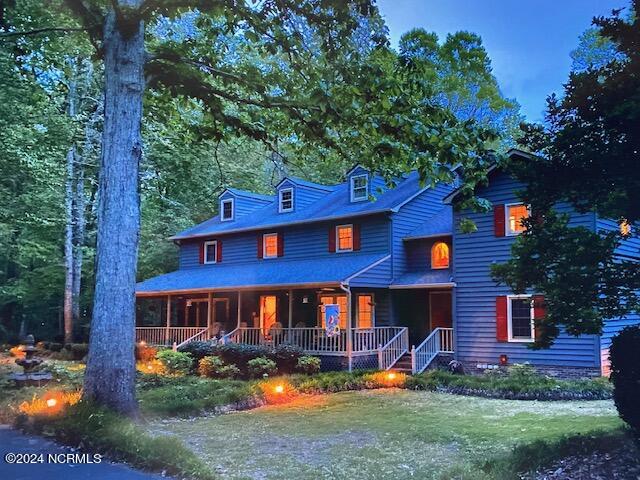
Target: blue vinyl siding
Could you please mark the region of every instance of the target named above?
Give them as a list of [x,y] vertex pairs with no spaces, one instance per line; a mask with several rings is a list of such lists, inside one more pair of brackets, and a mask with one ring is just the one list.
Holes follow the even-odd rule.
[[232,198],[234,199],[234,219],[228,223],[233,223],[234,220],[240,218],[250,213],[259,208],[263,207],[269,203],[268,201],[245,197],[240,195],[236,195],[228,191],[221,195],[219,199],[220,201]]
[[444,197],[452,191],[452,187],[448,185],[439,184],[424,191],[400,208],[398,212],[392,215],[392,234],[393,274],[394,278],[398,277],[409,270],[409,262],[407,246],[402,239],[421,225],[430,217],[437,213],[444,208],[442,201]]
[[387,287],[391,281],[391,259],[389,258],[378,265],[367,270],[367,271],[351,280],[350,285],[359,287],[363,286],[372,287]]
[[[222,262],[226,265],[230,263],[238,263],[272,261],[278,261],[278,259],[261,260],[257,258],[257,244],[258,234],[282,231],[284,239],[284,255],[281,259],[291,259],[315,257],[320,258],[332,255],[338,255],[344,257],[347,263],[350,255],[369,253],[384,253],[389,251],[389,219],[384,215],[374,215],[351,220],[332,223],[321,223],[302,225],[258,232],[247,232],[218,237],[222,242]],[[328,250],[329,229],[331,225],[357,222],[361,225],[361,249],[357,252],[333,253]],[[204,241],[183,243],[180,248],[180,268],[190,268],[199,266],[199,246]]]
[[[591,334],[576,338],[562,333],[550,349],[532,350],[522,343],[496,342],[496,319],[495,302],[496,296],[512,294],[504,284],[499,286],[490,278],[490,264],[505,262],[510,258],[510,249],[515,237],[494,237],[493,212],[483,213],[459,212],[454,215],[454,280],[457,284],[455,298],[456,355],[462,361],[498,364],[499,354],[507,354],[511,363],[528,362],[541,365],[556,365],[582,367],[599,367],[599,337]],[[491,177],[489,186],[477,193],[494,204],[518,203],[515,192],[524,187],[503,173],[496,173]],[[593,229],[595,225],[595,214],[572,214],[571,225],[580,225]],[[475,222],[478,230],[470,234],[462,234],[458,228],[460,217],[467,217]],[[571,212],[566,206],[560,206],[558,211]]]
[[[627,326],[640,325],[640,314],[636,313],[632,313],[622,318],[608,319],[604,324],[600,342],[601,355],[604,365],[608,364],[608,350],[614,336]],[[616,252],[621,260],[634,261],[640,261],[640,239],[635,236],[622,241]],[[618,222],[608,219],[597,217],[596,226],[598,232],[605,232],[616,231],[619,227]],[[639,228],[635,226],[631,228]]]
[[[327,195],[327,190],[300,185],[297,184],[290,180],[286,179],[278,187],[278,203],[279,201],[279,191],[283,189],[292,188],[294,192],[294,212],[299,209],[303,210],[306,209],[313,204]],[[293,212],[285,212],[281,215],[286,215]]]

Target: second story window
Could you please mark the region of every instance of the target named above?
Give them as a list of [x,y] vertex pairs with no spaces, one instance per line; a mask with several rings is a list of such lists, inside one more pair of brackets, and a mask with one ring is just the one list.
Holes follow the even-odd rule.
[[341,225],[336,227],[336,252],[349,252],[353,250],[353,225]]
[[218,250],[217,246],[218,242],[216,241],[208,241],[204,243],[204,264],[210,264],[217,263],[217,250]]
[[434,243],[431,250],[431,269],[442,269],[449,268],[449,246],[444,242],[440,241]]
[[234,216],[234,199],[226,199],[221,201],[221,205],[220,209],[221,213],[221,221],[228,221],[233,220]]
[[523,220],[528,218],[530,215],[529,207],[524,204],[510,204],[505,207],[506,223],[506,235],[518,235],[527,229],[522,223]]
[[364,174],[365,175],[356,175],[351,178],[351,202],[367,200],[368,196],[368,175]]
[[279,213],[289,212],[293,210],[293,197],[294,193],[292,188],[288,188],[279,190]]
[[263,234],[263,258],[274,258],[278,257],[278,233],[272,233],[268,234]]

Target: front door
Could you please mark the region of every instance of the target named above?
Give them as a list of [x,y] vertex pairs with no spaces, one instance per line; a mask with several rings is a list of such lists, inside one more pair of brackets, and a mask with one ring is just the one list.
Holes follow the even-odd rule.
[[264,334],[268,333],[273,324],[277,322],[277,297],[274,295],[264,295],[260,297],[260,326]]
[[436,328],[452,328],[452,296],[450,291],[445,292],[430,292],[429,295],[430,331],[432,331]]

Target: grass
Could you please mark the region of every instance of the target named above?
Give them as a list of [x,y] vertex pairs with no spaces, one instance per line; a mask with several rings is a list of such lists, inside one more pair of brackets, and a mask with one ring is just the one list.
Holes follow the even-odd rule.
[[248,411],[190,421],[164,420],[150,423],[149,430],[160,437],[167,435],[182,439],[198,456],[227,479],[254,478],[286,479],[415,478],[455,478],[468,479],[509,477],[510,467],[517,464],[507,461],[514,453],[514,447],[540,441],[559,441],[566,435],[586,434],[601,430],[609,433],[622,426],[611,401],[562,402],[528,402],[474,398],[440,393],[385,389],[300,397],[289,404],[268,406]]
[[126,461],[137,467],[157,471],[165,471],[171,475],[202,480],[212,480],[219,477],[189,449],[185,448],[180,439],[163,437],[152,437],[143,428],[132,421],[83,401],[71,407],[59,418],[32,418],[22,426],[34,432],[55,438],[65,444],[73,446],[81,446],[85,451],[107,455],[112,459]]

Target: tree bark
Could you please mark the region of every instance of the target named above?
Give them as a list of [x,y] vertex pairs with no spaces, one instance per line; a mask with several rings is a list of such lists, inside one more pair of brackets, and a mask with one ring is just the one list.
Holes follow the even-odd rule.
[[74,224],[75,226],[73,252],[73,277],[72,300],[72,321],[74,325],[78,325],[80,317],[80,296],[82,281],[83,249],[85,240],[85,216],[86,204],[84,188],[84,171],[83,158],[80,158],[76,165],[76,179],[74,201]]
[[[73,342],[73,317],[72,313],[73,297],[74,259],[73,251],[74,235],[74,196],[75,184],[74,171],[76,159],[76,148],[74,139],[66,157],[66,164],[67,176],[65,184],[65,215],[66,219],[64,252],[65,272],[64,303],[63,302],[64,332],[64,343],[68,344]],[[69,89],[67,98],[68,100],[68,115],[73,120],[76,114],[77,90],[77,72],[74,58],[70,62]]]
[[[105,19],[103,45],[105,76],[105,106],[99,181],[97,249],[96,256],[96,281],[88,360],[84,384],[84,397],[125,414],[132,415],[136,414],[134,345],[135,333],[135,285],[140,216],[138,177],[142,148],[140,135],[144,86],[144,26],[142,20],[118,22],[113,9]],[[121,0],[118,4],[126,15],[133,12],[140,2]]]

